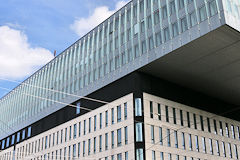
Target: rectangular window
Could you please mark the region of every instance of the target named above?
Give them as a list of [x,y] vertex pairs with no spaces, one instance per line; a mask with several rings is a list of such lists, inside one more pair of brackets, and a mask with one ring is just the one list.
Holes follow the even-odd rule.
[[195,138],[196,150],[197,151],[199,152],[199,145],[198,136],[195,136]]
[[154,47],[153,37],[152,36],[148,38],[149,51],[150,49],[151,51]]
[[143,153],[143,149],[142,148],[138,148],[137,150],[136,148],[136,160],[144,160],[144,159],[143,156],[144,158]]
[[206,153],[206,146],[205,137],[202,137],[202,140],[203,152]]
[[203,118],[204,117],[200,116],[201,129],[203,132],[204,130],[204,125]]
[[226,143],[222,142],[222,151],[225,158],[226,156],[225,144]]
[[219,128],[220,126],[219,131],[221,136],[223,136],[223,130],[222,123],[223,122],[219,121]]
[[114,123],[114,108],[112,108],[111,111],[111,119],[113,125]]
[[125,160],[128,160],[128,152],[125,152]]
[[162,152],[160,152],[160,160],[164,160],[164,153]]
[[159,127],[159,141],[160,145],[163,145],[163,138],[162,131],[162,127]]
[[[79,138],[81,135],[81,122],[79,122]],[[61,141],[61,143],[62,143],[62,142]]]
[[155,151],[152,151],[152,160],[156,160],[155,153]]
[[8,137],[6,141],[6,147],[9,147],[10,139],[10,137]]
[[212,155],[213,153],[213,148],[212,143],[212,139],[209,139],[209,150]]
[[22,133],[22,140],[25,139],[25,130],[23,130]]
[[111,134],[111,139],[112,145],[111,145],[113,149],[114,147],[114,131],[112,131]]
[[139,45],[138,44],[134,46],[134,53],[135,57],[139,57],[140,56],[139,49]]
[[[66,160],[67,156],[67,149],[68,148],[64,147],[64,160]],[[44,156],[44,160],[46,160],[47,159],[45,155]]]
[[46,136],[45,139],[45,149],[47,149],[47,148],[48,144],[47,146],[48,142],[48,136]]
[[94,137],[94,143],[93,152],[96,153],[96,137]]
[[89,128],[89,133],[91,133],[91,116],[89,119],[89,125],[88,130]]
[[125,137],[125,145],[128,144],[128,127],[126,127],[128,126],[124,127]]
[[182,9],[184,6],[184,0],[178,0],[179,4],[178,2],[179,6],[179,9]]
[[127,103],[124,103],[124,120],[128,119],[127,118],[127,114],[128,116],[127,111],[128,113],[127,108]]
[[[74,144],[73,147],[73,159],[75,159],[76,155],[76,144]],[[57,156],[57,151],[56,154]],[[57,159],[57,158],[56,157],[56,159]]]
[[140,12],[141,14],[144,10],[144,0],[140,1]]
[[151,125],[151,141],[154,145],[155,142],[154,131],[154,127],[155,126]]
[[118,154],[117,155],[117,160],[122,160],[122,154],[120,153]]
[[217,127],[216,120],[213,120],[214,124],[214,133],[217,134]]
[[197,23],[197,18],[195,10],[194,12],[193,12],[189,14],[190,19],[190,23],[191,27],[195,26]]
[[163,19],[167,18],[167,6],[166,5],[162,7],[162,17]]
[[196,114],[193,114],[194,126],[195,129],[197,129],[197,123],[196,118]]
[[165,106],[165,110],[166,118],[166,122],[169,122],[169,115],[168,110],[168,106]]
[[170,7],[169,5],[170,11],[170,15],[174,14],[176,12],[175,1],[176,0],[174,0],[170,2]]
[[226,136],[229,137],[230,137],[229,134],[228,123],[226,123],[226,129],[225,127],[226,132]]
[[33,128],[29,127],[28,126],[27,137],[30,137],[31,135],[31,129]]
[[142,123],[136,123],[136,142],[142,142],[143,141],[142,128]]
[[100,113],[99,122],[100,129],[102,129],[102,113]]
[[237,126],[237,132],[239,141],[240,139],[240,133],[239,126]]
[[178,148],[178,136],[177,131],[174,131],[175,143],[175,148]]
[[199,7],[199,12],[200,22],[201,22],[207,19],[207,17],[206,8],[204,4],[200,9]]
[[237,160],[238,158],[238,151],[237,146],[238,145],[234,144],[235,157]]
[[180,116],[181,126],[184,126],[183,115],[183,113],[181,109],[180,112]]
[[158,104],[158,120],[161,120],[161,106],[162,105]]
[[127,34],[127,40],[128,42],[131,38],[131,29],[128,29]]
[[17,135],[17,142],[21,141],[20,140],[20,132],[18,132]]
[[210,16],[212,16],[216,14],[217,12],[217,7],[216,2],[217,1],[213,0],[208,3],[209,5]]
[[150,103],[150,118],[153,118],[153,104],[151,100]]
[[117,121],[120,122],[121,122],[121,105],[117,106]]
[[97,116],[95,114],[94,119],[94,131],[96,131],[97,121]]
[[84,120],[83,133],[84,136],[86,133],[86,120]]
[[141,50],[142,54],[146,53],[147,49],[146,48],[146,41],[144,39],[141,43]]
[[168,147],[172,146],[171,145],[170,133],[170,129],[167,129],[167,139]]
[[235,133],[234,126],[232,124],[231,126],[232,138],[235,139]]
[[178,28],[178,23],[176,22],[172,24],[172,31],[173,37],[176,37],[178,34],[179,33]]
[[125,40],[124,32],[122,33],[121,34],[121,45],[123,45]]
[[182,134],[182,145],[183,149],[186,149],[185,144],[185,135],[183,131]]
[[87,142],[83,141],[83,157],[85,157],[85,153],[86,147],[85,149],[86,145],[85,147],[86,144],[85,143]]
[[180,31],[185,32],[188,28],[187,21],[186,17],[184,17],[180,20],[181,24],[181,28],[182,30]]
[[159,11],[158,10],[154,12],[154,24],[157,25],[160,21],[159,15]]
[[129,50],[128,48],[128,60],[129,62],[132,61],[133,58],[132,49],[131,47]]
[[191,126],[190,119],[190,115],[188,111],[187,113],[187,121],[189,129]]
[[105,133],[105,150],[108,150],[108,133]]
[[72,126],[70,126],[69,129],[69,140],[71,140],[72,132]]
[[136,98],[135,101],[135,116],[142,116],[142,109],[141,98]]
[[147,27],[149,30],[152,26],[152,20],[151,15],[147,17]]
[[234,158],[232,156],[232,152],[231,145],[232,144],[228,143],[229,155],[230,158]]
[[139,32],[139,24],[138,23],[134,25],[133,29],[134,33],[134,36],[137,36]]
[[192,137],[190,133],[189,136],[189,150],[192,150]]
[[161,43],[162,45],[162,42],[161,33],[159,32],[155,34],[156,44],[157,48]]
[[208,131],[210,133],[211,133],[211,129],[210,120],[211,119],[207,118]]
[[107,128],[108,124],[108,111],[105,111],[105,125]]
[[117,132],[117,146],[121,146],[122,144],[121,130],[122,129],[118,129]]
[[76,110],[76,114],[80,114],[80,105],[81,107],[80,102],[77,102],[76,107],[77,105]]
[[74,124],[74,126],[73,137],[75,140],[77,133],[77,124]]
[[142,34],[145,30],[145,21],[143,19],[141,22],[141,25],[140,28]]
[[102,135],[100,135],[99,138],[99,152],[102,152]]
[[164,29],[164,38],[165,42],[171,39],[170,38],[169,28],[168,27]]
[[11,141],[11,145],[13,145],[15,142],[15,135],[12,135]]
[[216,151],[218,156],[220,156],[219,143],[217,139],[216,141]]

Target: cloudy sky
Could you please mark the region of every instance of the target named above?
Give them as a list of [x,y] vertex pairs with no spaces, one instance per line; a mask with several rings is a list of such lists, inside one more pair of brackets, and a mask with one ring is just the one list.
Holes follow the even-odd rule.
[[[3,87],[11,89],[18,85],[16,82],[21,82],[53,58],[53,53],[55,49],[58,55],[60,53],[82,36],[111,15],[130,0],[0,0],[0,88]],[[0,97],[4,96],[8,91],[4,90],[0,90]]]

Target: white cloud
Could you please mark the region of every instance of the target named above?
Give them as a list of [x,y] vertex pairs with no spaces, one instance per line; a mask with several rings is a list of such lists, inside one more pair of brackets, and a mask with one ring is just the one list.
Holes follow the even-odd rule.
[[127,3],[127,1],[121,0],[116,3],[115,8],[114,10],[110,10],[108,6],[102,6],[95,8],[92,14],[86,18],[77,18],[74,22],[70,27],[73,31],[77,33],[80,37],[87,33],[88,32],[102,22],[112,15],[112,14],[118,10]]
[[13,29],[7,26],[0,26],[0,77],[15,79],[20,79],[30,75],[40,67],[48,62],[52,59],[53,59],[53,56],[49,50],[43,48],[37,47],[34,48],[30,46],[30,45],[25,34],[19,30]]

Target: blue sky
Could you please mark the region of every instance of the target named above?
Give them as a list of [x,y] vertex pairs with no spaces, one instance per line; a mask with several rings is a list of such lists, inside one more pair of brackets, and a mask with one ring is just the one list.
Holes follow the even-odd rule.
[[[100,18],[102,20],[111,14],[115,11],[120,0],[0,0],[0,69],[0,78],[6,78],[11,80],[22,81],[43,65],[53,58],[52,53],[55,49],[58,54],[68,47],[83,35],[87,31],[81,26],[87,27],[89,31],[96,25],[93,21],[98,18],[98,15],[96,9],[100,7],[106,7],[98,10],[99,12],[103,12],[104,16]],[[10,88],[11,89],[17,85],[16,83],[0,80],[0,87]],[[0,98],[7,93],[6,91],[0,90]],[[123,5],[127,0],[124,2],[119,5]]]

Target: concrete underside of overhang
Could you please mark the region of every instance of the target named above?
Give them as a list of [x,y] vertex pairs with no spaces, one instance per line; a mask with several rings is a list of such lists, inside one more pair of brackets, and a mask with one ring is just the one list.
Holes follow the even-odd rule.
[[166,55],[139,69],[139,71],[150,74],[186,87],[227,102],[236,105],[240,105],[240,33],[229,26],[225,25],[205,35]]

